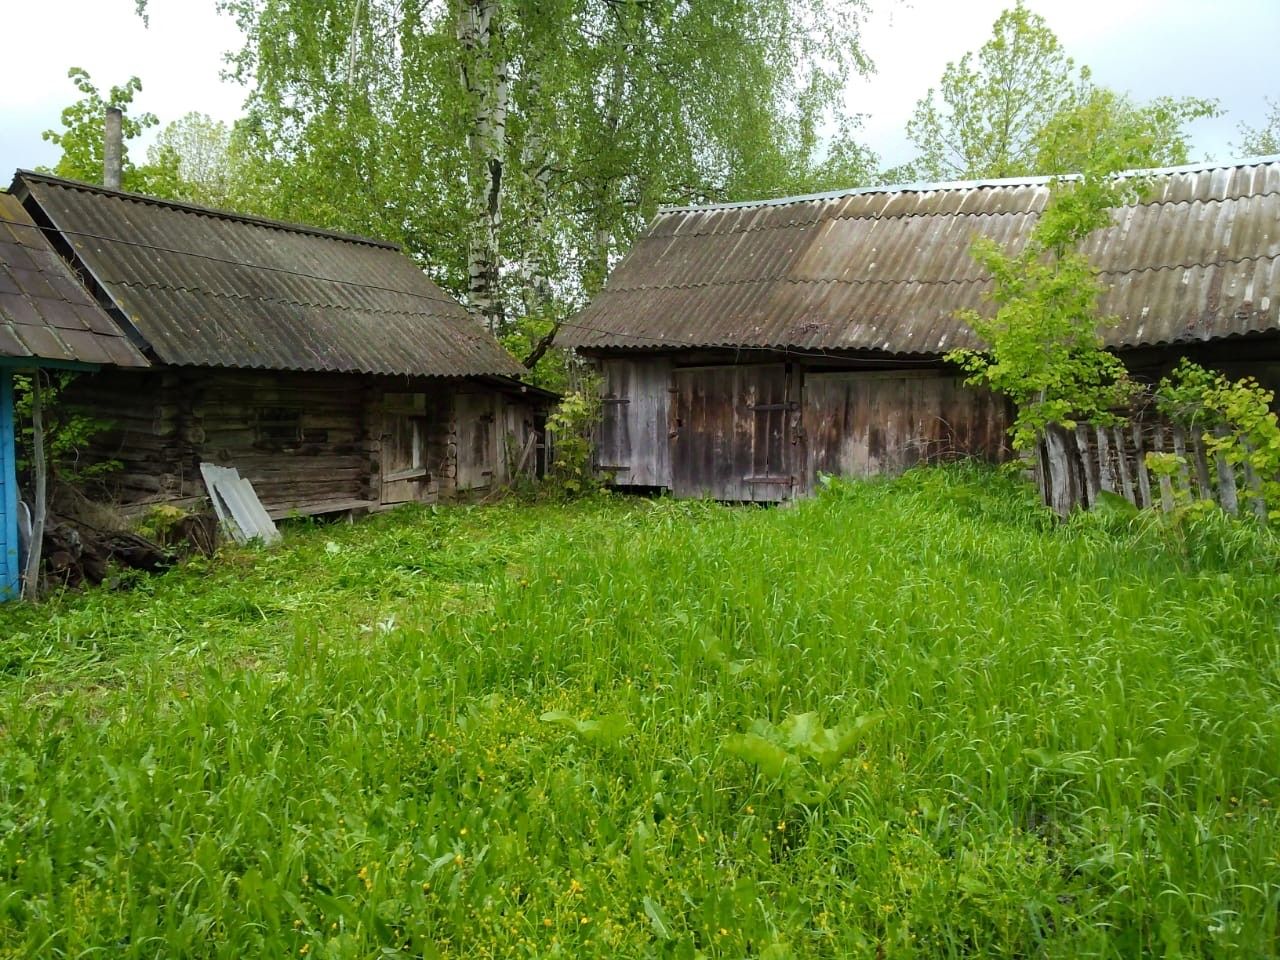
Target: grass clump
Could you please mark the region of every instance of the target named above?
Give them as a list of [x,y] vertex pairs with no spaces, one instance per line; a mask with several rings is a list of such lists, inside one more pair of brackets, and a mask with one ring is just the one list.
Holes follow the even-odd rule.
[[1280,581],[1272,542],[1222,528],[1173,541],[1141,520],[1050,523],[1025,489],[994,474],[960,469],[919,471],[892,482],[833,485],[821,498],[784,511],[600,498],[565,506],[408,509],[353,527],[303,527],[277,552],[240,551],[148,581],[145,594],[94,593],[0,614],[0,955],[419,957],[706,957],[1267,955],[1276,951],[1280,837]]

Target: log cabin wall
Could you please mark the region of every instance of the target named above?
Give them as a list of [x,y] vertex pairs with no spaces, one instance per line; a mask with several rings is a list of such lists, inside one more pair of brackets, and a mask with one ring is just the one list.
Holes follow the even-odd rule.
[[539,435],[539,411],[547,404],[472,381],[435,378],[387,378],[350,374],[169,368],[143,373],[108,371],[76,377],[63,394],[67,406],[107,424],[84,452],[87,462],[115,461],[120,465],[102,479],[109,497],[123,506],[141,508],[158,502],[190,507],[207,495],[198,469],[201,461],[234,467],[250,480],[267,510],[275,517],[435,501],[507,481],[525,444]]

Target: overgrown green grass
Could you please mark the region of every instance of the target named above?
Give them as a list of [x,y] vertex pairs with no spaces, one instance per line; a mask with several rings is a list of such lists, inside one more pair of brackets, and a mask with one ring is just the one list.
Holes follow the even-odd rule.
[[1280,574],[1272,540],[1201,517],[1172,532],[1155,523],[1090,518],[1055,528],[1021,489],[987,472],[921,471],[895,482],[844,486],[786,511],[611,499],[570,506],[410,509],[353,526],[296,530],[277,552],[242,551],[154,579],[128,595],[99,592],[0,615],[0,955],[52,957],[113,956],[507,957],[1260,956],[1277,953],[1280,859]]

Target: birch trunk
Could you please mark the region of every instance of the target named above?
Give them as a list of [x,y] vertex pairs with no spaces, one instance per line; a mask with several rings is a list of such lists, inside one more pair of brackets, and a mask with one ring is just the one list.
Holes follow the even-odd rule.
[[[529,238],[519,265],[522,304],[526,316],[541,316],[547,313],[552,300],[551,282],[553,245],[547,229],[551,211],[551,184],[554,171],[549,149],[538,114],[531,112],[520,164],[528,177],[530,189],[529,220]],[[540,65],[529,68],[528,93],[530,104],[539,104],[542,91]]]
[[491,333],[499,333],[505,317],[500,286],[499,240],[501,224],[507,136],[506,129],[509,94],[509,65],[502,49],[500,0],[458,0],[457,38],[462,49],[461,80],[470,112],[467,146],[470,157],[468,184],[470,192],[468,235],[468,299]]

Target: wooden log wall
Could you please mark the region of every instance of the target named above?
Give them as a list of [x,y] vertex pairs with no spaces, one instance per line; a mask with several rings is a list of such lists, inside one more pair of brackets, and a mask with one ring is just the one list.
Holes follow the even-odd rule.
[[[1223,455],[1210,456],[1201,429],[1187,428],[1148,413],[1120,426],[1080,425],[1071,430],[1055,425],[1048,429],[1032,466],[1045,503],[1064,518],[1075,509],[1089,509],[1107,494],[1114,494],[1143,509],[1159,509],[1170,512],[1189,499],[1214,501],[1230,514],[1248,512],[1265,519],[1267,509],[1260,492],[1261,481],[1248,466],[1231,465]],[[1161,475],[1147,466],[1146,454],[1170,454],[1182,459],[1173,476]]]
[[200,482],[191,423],[193,400],[182,375],[176,371],[107,371],[75,377],[60,399],[71,410],[106,425],[81,452],[85,466],[116,460],[121,466],[103,477],[110,496],[126,505],[168,502],[178,504],[193,503],[203,492],[195,488]]
[[334,374],[243,371],[215,371],[192,376],[193,406],[188,432],[202,460],[238,469],[253,485],[265,507],[273,513],[316,512],[330,504],[377,500],[379,492],[372,487],[370,464],[365,454],[366,428],[360,400],[367,387],[360,377]]
[[432,501],[453,496],[459,489],[459,443],[464,440],[472,454],[467,484],[487,487],[506,478],[533,429],[536,405],[477,383],[431,379],[378,378],[344,374],[187,369],[144,372],[106,371],[76,377],[63,397],[68,405],[109,425],[83,451],[87,463],[115,460],[122,466],[104,477],[105,494],[123,507],[141,509],[158,502],[190,507],[207,495],[197,466],[203,461],[237,468],[254,486],[265,507],[276,516],[382,505],[382,463],[388,397],[419,397],[428,476],[409,499]]

